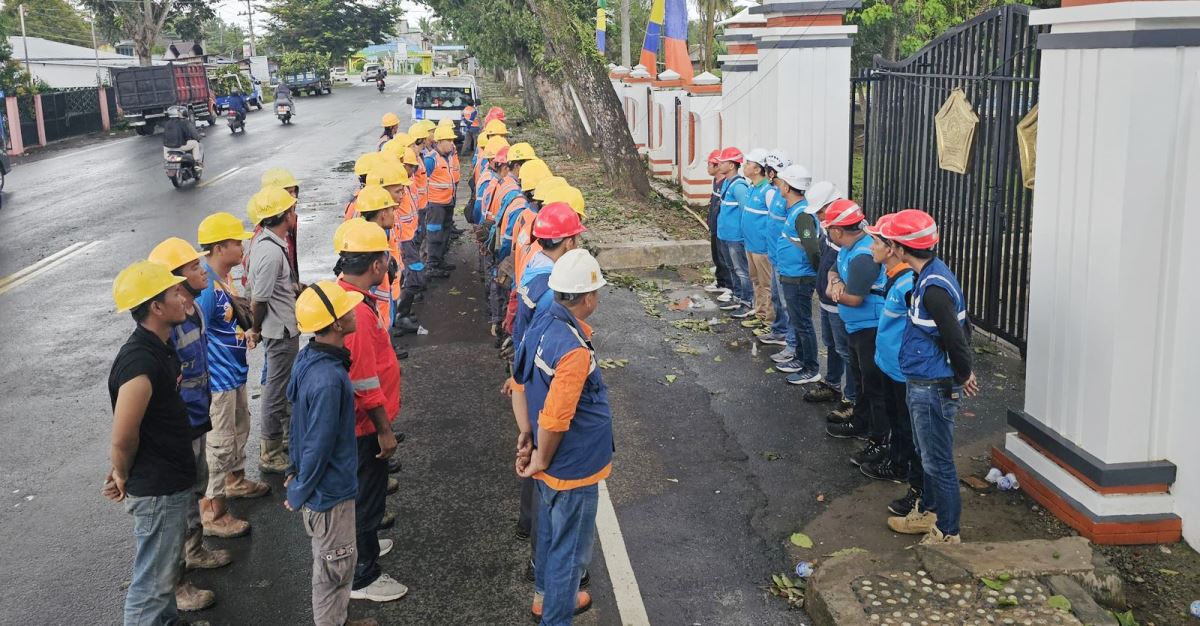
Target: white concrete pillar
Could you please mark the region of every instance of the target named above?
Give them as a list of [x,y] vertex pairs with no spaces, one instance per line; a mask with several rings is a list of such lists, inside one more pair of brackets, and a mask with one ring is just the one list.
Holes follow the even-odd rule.
[[694,77],[693,81],[684,87],[685,95],[681,98],[680,123],[681,127],[679,155],[680,161],[678,169],[679,183],[686,201],[690,204],[707,206],[710,198],[712,179],[708,174],[706,166],[708,153],[722,146],[721,132],[722,128],[720,108],[722,89],[721,80],[710,73],[706,72]]
[[652,106],[650,112],[649,139],[649,151],[648,158],[651,175],[663,179],[676,178],[678,170],[676,137],[687,130],[679,125],[683,118],[677,119],[676,99],[679,99],[682,107],[682,97],[686,94],[683,80],[677,72],[668,69],[658,75],[651,87]]
[[1030,23],[1052,26],[1038,41],[1042,56],[1031,250],[1027,374],[1024,411],[1010,411],[1011,432],[996,460],[1017,470],[1028,492],[1091,540],[1100,543],[1148,543],[1178,540],[1181,533],[1194,546],[1200,539],[1200,416],[1192,387],[1200,367],[1200,287],[1191,275],[1195,260],[1192,237],[1200,228],[1200,1],[1143,1],[1080,5],[1032,12]]
[[858,0],[840,2],[781,0],[764,0],[763,4],[749,9],[765,17],[765,23],[757,29],[760,85],[751,90],[750,98],[755,102],[751,148],[783,148],[796,163],[807,166],[816,180],[829,180],[845,191],[849,182],[849,141],[852,37],[858,27],[843,24],[845,11],[859,6]]
[[721,102],[722,134],[722,146],[733,146],[745,151],[751,150],[752,134],[752,123],[755,113],[750,91],[758,82],[759,60],[757,45],[757,28],[765,23],[765,17],[751,12],[751,8],[747,8],[721,23],[726,28],[722,39],[726,44],[727,54],[719,56],[723,79]]
[[640,154],[645,154],[647,150],[648,134],[647,128],[650,84],[654,81],[644,66],[639,65],[634,67],[630,73],[622,82],[623,106],[631,135]]
[[617,95],[619,100],[623,99],[623,80],[630,74],[630,69],[626,67],[617,65],[611,65],[609,71],[609,79]]

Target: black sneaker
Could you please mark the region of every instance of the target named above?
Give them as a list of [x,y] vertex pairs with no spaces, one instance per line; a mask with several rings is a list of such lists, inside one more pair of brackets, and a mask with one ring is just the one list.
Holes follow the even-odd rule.
[[443,262],[434,266],[438,269],[448,271],[452,271],[457,269],[457,265],[452,263],[447,263]]
[[828,414],[826,418],[828,422],[835,424],[847,423],[852,420],[854,412],[854,405],[846,400],[842,400],[837,407]]
[[840,390],[835,389],[827,384],[821,384],[813,387],[803,395],[803,400],[807,402],[816,403],[830,402],[838,399],[841,395]]
[[518,523],[514,529],[514,536],[516,539],[524,541],[530,539],[530,531],[528,528],[524,528]]
[[832,437],[842,439],[846,439],[855,438],[865,440],[867,439],[867,429],[856,427],[848,421],[843,423],[837,423],[829,425],[826,430],[827,434]]
[[888,481],[899,484],[906,482],[908,473],[907,468],[895,463],[890,458],[886,458],[878,462],[866,462],[859,465],[860,471],[866,476],[874,480]]
[[906,494],[902,497],[890,502],[887,509],[892,513],[898,516],[905,516],[909,514],[918,503],[921,497],[921,492],[915,489],[910,486]]
[[865,463],[879,463],[886,457],[889,449],[887,445],[872,441],[868,441],[867,445],[862,449],[854,453],[850,457],[850,462],[858,467]]
[[[402,461],[398,458],[398,454],[393,453],[393,456],[388,459],[388,473],[392,474],[400,472],[402,468]],[[396,436],[397,444],[402,440],[400,436]]]
[[395,523],[396,517],[394,513],[386,510],[377,527],[378,529],[383,530],[389,529],[393,527]]

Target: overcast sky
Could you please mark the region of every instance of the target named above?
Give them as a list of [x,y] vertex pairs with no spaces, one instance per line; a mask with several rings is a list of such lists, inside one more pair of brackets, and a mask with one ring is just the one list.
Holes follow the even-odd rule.
[[[223,20],[240,25],[245,28],[247,24],[247,18],[244,14],[246,10],[246,0],[221,0],[216,6],[216,12]],[[424,5],[412,0],[403,0],[402,4],[405,9],[407,19],[415,26],[420,17],[429,15],[433,12]],[[265,32],[267,16],[256,9],[254,20],[254,27],[256,35]],[[255,1],[256,7],[262,3]]]

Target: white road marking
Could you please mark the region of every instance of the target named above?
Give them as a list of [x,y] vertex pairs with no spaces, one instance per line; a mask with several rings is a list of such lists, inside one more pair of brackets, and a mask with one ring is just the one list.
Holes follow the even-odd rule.
[[632,567],[605,480],[599,483],[599,498],[597,511],[596,526],[611,583],[623,626],[649,626],[650,623],[635,574]]
[[70,158],[75,159],[84,154],[127,142],[137,139],[139,137],[130,137],[106,142],[101,144],[78,150],[72,150],[68,149],[65,154],[38,160],[28,164],[33,165],[39,163],[44,163],[62,159]]
[[238,166],[225,171],[210,179],[201,182],[197,187],[200,188],[215,184],[232,176],[241,171],[244,167]]
[[100,244],[100,240],[91,242],[78,242],[23,269],[11,275],[0,279],[0,296],[24,284]]

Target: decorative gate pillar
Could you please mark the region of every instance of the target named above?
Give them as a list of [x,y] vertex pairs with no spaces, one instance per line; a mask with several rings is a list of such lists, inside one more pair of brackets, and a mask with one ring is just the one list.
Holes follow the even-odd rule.
[[785,149],[794,162],[808,167],[815,180],[829,180],[844,191],[848,189],[849,174],[850,90],[852,37],[858,27],[843,24],[845,12],[860,6],[860,0],[765,0],[750,10],[765,17],[765,24],[757,29],[759,86],[752,90],[750,99],[754,100],[755,123],[750,147]]
[[750,149],[752,120],[758,113],[754,109],[751,91],[758,79],[758,55],[756,39],[756,28],[766,23],[765,17],[752,13],[748,7],[721,23],[725,29],[722,39],[726,44],[728,54],[719,56],[724,84],[721,97],[722,145],[737,147],[745,152]]
[[710,151],[722,147],[720,106],[722,90],[721,79],[706,71],[695,77],[684,89],[687,94],[681,97],[681,107],[678,120],[679,128],[679,182],[687,204],[708,205],[712,190],[712,180],[707,171],[707,157]]
[[642,65],[636,65],[623,82],[623,106],[631,135],[639,154],[645,154],[648,139],[647,124],[647,116],[650,84],[653,80],[648,71]]
[[1097,543],[1132,544],[1176,541],[1182,536],[1200,546],[1200,420],[1194,388],[1200,367],[1200,285],[1195,278],[1194,235],[1200,228],[1200,1],[1148,1],[1093,4],[1064,0],[1065,8],[1033,11],[1029,22],[1052,27],[1037,40],[1042,51],[1031,250],[1027,375],[1024,411],[1010,411],[1009,424],[1016,430],[994,454],[999,465],[1016,472],[1024,489],[1083,535]]
[[[620,65],[610,64],[609,69],[609,79],[620,101],[623,97],[623,80],[630,74],[630,69]],[[624,112],[624,107],[621,108]]]
[[649,167],[652,175],[662,179],[672,179],[676,173],[676,134],[678,130],[676,115],[678,111],[675,105],[676,100],[685,93],[683,80],[677,72],[668,69],[658,75],[657,79],[651,85],[651,103],[648,130]]

